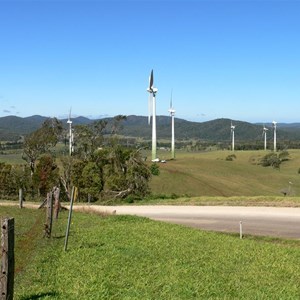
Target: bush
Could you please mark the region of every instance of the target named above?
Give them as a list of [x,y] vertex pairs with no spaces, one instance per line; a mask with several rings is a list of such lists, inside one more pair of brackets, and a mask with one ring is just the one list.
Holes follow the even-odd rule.
[[150,167],[151,174],[155,176],[158,176],[160,173],[159,166],[155,163],[153,163]]
[[236,155],[234,154],[230,154],[232,155],[228,155],[225,160],[228,161],[234,161],[232,160],[236,159]]
[[278,154],[274,153],[270,153],[266,155],[261,159],[260,164],[265,167],[271,166],[276,169],[278,169],[280,168],[280,164],[284,161],[286,161],[290,158],[288,158],[289,154],[288,151],[283,151]]

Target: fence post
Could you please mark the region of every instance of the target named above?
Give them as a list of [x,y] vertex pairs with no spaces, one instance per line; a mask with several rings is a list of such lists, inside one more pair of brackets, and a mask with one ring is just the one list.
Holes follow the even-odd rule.
[[53,212],[53,202],[52,193],[50,192],[48,193],[47,194],[47,206],[46,215],[47,213],[45,228],[45,236],[49,238],[51,237],[52,228]]
[[23,206],[23,191],[21,187],[19,190],[19,208],[21,208],[22,210]]
[[67,251],[68,241],[69,234],[71,222],[72,215],[73,205],[74,200],[76,200],[77,194],[77,188],[73,186],[71,194],[70,204],[68,220],[66,232],[65,238],[64,251]]
[[244,238],[243,237],[242,223],[242,221],[240,221],[240,239]]
[[14,218],[6,218],[1,221],[1,244],[2,260],[1,264],[0,283],[0,300],[13,300],[14,286]]
[[60,194],[60,190],[57,186],[56,188],[55,186],[53,194],[54,196],[54,213],[55,219],[58,219],[59,212],[61,209],[60,201],[59,198]]

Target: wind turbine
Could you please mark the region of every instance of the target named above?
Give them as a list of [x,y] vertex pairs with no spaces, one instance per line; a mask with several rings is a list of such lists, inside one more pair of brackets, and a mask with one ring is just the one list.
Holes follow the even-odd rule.
[[171,150],[171,158],[174,159],[175,159],[175,134],[174,125],[175,109],[173,108],[172,101],[172,93],[171,91],[171,96],[170,107],[168,111],[170,114],[172,122],[172,133]]
[[234,151],[234,135],[235,125],[232,124],[232,121],[231,124],[231,131],[232,145],[232,151]]
[[267,148],[267,135],[268,127],[267,129],[264,125],[263,130],[264,144],[264,149],[266,152]]
[[67,123],[69,124],[69,155],[72,155],[73,149],[73,138],[74,140],[72,129],[71,113],[71,109],[70,107],[69,115]]
[[276,145],[276,138],[277,140],[276,133],[276,129],[277,125],[276,127],[277,122],[275,121],[273,121],[272,124],[273,124],[273,128],[274,140],[274,152],[278,151],[277,150]]
[[149,86],[147,89],[147,91],[149,92],[148,109],[149,107],[148,119],[148,123],[150,124],[151,116],[152,114],[152,161],[153,161],[157,160],[156,155],[156,94],[158,90],[158,89],[153,87],[154,78],[153,75],[153,71],[152,69],[149,79]]

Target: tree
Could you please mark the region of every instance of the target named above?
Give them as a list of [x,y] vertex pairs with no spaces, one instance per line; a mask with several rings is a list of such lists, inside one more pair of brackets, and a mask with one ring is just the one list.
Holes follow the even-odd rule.
[[42,127],[32,133],[25,138],[23,148],[23,154],[22,158],[28,162],[31,170],[31,174],[33,174],[35,170],[35,165],[36,161],[41,154],[47,153],[50,149],[56,145],[62,132],[62,123],[55,118],[51,119],[47,119],[43,124]]
[[79,125],[75,127],[76,143],[76,154],[80,157],[84,159],[89,159],[92,154],[93,154],[95,150],[101,146],[103,142],[103,132],[107,124],[107,122],[103,120],[102,120],[94,122],[90,125]]
[[5,195],[9,194],[10,188],[10,178],[12,166],[10,164],[0,163],[0,188],[2,196]]
[[121,122],[127,119],[128,118],[124,115],[118,115],[116,116],[115,116],[113,121],[112,128],[111,132],[113,135],[118,133],[121,128],[122,130]]
[[74,162],[74,158],[75,157],[67,155],[69,156],[64,156],[60,158],[60,159],[62,166],[62,172],[60,175],[60,180],[65,192],[68,199],[70,202],[71,197],[71,193],[72,175],[72,171]]
[[33,175],[33,181],[34,185],[38,188],[39,191],[42,196],[46,196],[49,191],[51,191],[54,186],[58,186],[59,184],[59,171],[57,166],[52,156],[50,155],[43,155],[40,159],[38,165],[37,163],[36,171]]
[[95,162],[88,162],[83,169],[82,174],[82,180],[83,186],[82,191],[85,195],[89,195],[90,194],[93,198],[97,198],[100,194],[103,188],[102,183],[102,175],[99,169],[99,168]]
[[105,192],[107,195],[111,195],[115,198],[125,198],[130,195],[134,195],[140,197],[145,196],[149,192],[149,188],[148,183],[151,176],[151,173],[148,167],[144,162],[140,154],[139,150],[135,151],[124,148],[118,146],[110,152],[110,162],[107,167],[108,171],[106,175],[105,188]]

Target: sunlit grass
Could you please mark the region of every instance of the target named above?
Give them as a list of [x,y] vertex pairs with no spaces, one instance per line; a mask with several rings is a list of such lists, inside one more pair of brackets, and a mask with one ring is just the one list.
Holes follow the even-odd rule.
[[[35,244],[34,250],[25,253],[19,248],[21,236],[17,235],[16,246],[16,256],[19,260],[17,264],[23,263],[23,269],[16,274],[15,289],[15,299],[185,299],[299,299],[300,295],[299,281],[300,271],[300,245],[298,241],[269,240],[261,238],[240,240],[237,236],[206,232],[181,226],[152,221],[148,219],[128,216],[115,216],[103,217],[79,213],[74,213],[67,253],[63,251],[64,235],[68,212],[62,212],[58,221],[54,223],[52,239],[42,239],[42,223],[40,219],[44,212],[0,207],[1,212],[16,217],[16,231],[22,226],[23,239]],[[29,241],[26,236],[37,226],[37,233]]]
[[159,164],[160,168],[160,176],[153,176],[151,183],[151,189],[154,194],[165,194],[170,195],[173,193],[179,196],[212,196],[217,197],[221,196],[225,197],[240,196],[283,196],[282,191],[289,189],[289,182],[294,183],[291,187],[291,195],[299,195],[300,191],[299,178],[298,170],[300,165],[300,150],[290,150],[290,160],[281,164],[280,170],[276,170],[270,167],[263,167],[257,163],[267,153],[264,151],[235,151],[236,159],[227,162],[226,157],[233,153],[229,151],[216,151],[197,153],[179,152],[175,161],[169,161],[165,164]]

